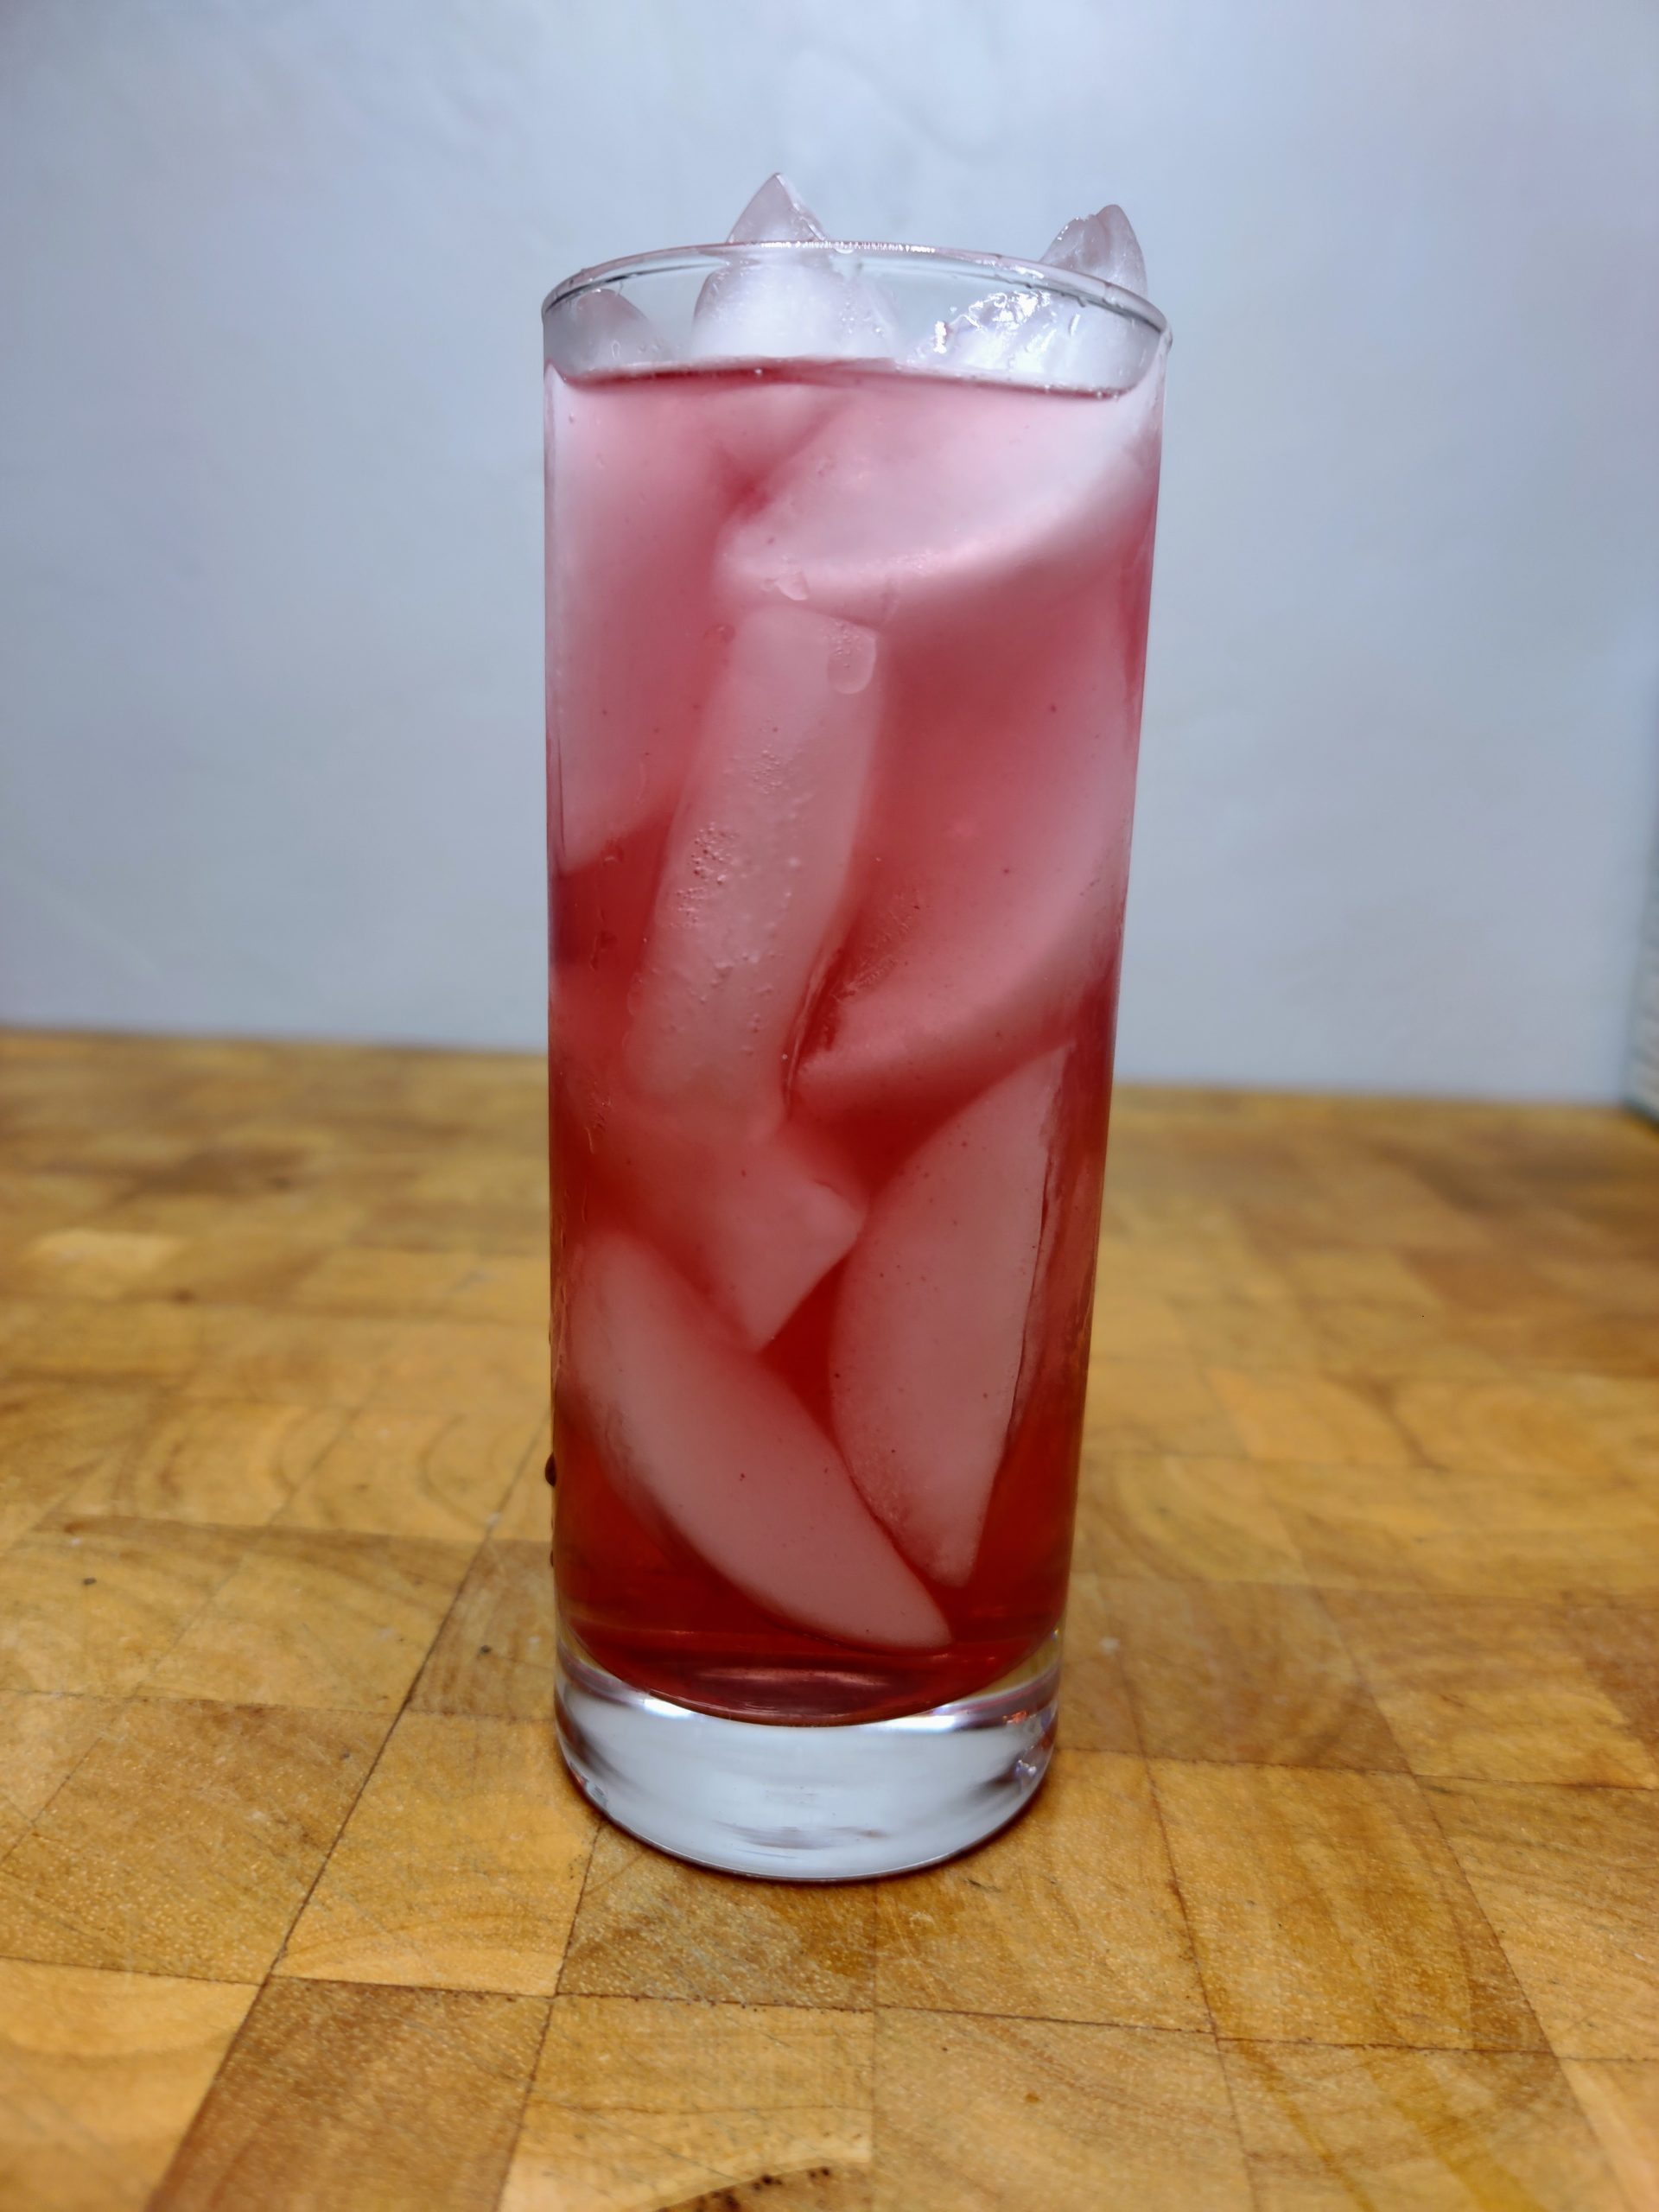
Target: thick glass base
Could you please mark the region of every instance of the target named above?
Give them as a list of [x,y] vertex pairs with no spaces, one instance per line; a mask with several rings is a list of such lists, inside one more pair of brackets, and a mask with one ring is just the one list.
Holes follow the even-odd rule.
[[1035,1793],[1052,1753],[1060,1646],[1053,1635],[1018,1669],[973,1696],[898,1718],[858,1725],[785,1726],[732,1720],[688,1708],[627,1685],[562,1636],[558,1655],[557,1723],[561,1751],[573,1776],[593,1805],[632,1834],[677,1856],[717,1869],[769,1878],[809,1882],[857,1879],[925,1866],[960,1853],[1007,1824]]

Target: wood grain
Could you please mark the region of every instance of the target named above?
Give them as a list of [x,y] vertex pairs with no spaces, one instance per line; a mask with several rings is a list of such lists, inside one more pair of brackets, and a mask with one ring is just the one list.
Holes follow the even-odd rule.
[[276,1980],[261,1991],[243,2032],[152,2202],[156,2212],[196,2212],[196,2208],[312,2206],[347,2212],[486,2212],[497,2203],[545,2018],[545,2005],[529,1998],[417,1988],[374,1988]]
[[1404,1776],[1154,1761],[1152,1768],[1211,2007],[1219,2032],[1236,2038],[1392,2044],[1422,2049],[1539,2048],[1543,2041],[1519,1986],[1414,1779]]
[[550,1361],[545,1343],[526,1328],[503,1324],[443,1320],[419,1321],[400,1334],[394,1350],[375,1377],[372,1393],[377,1401],[413,1410],[475,1412],[480,1408],[523,1410],[532,1423],[547,1401]]
[[291,1920],[321,1866],[379,1741],[380,1727],[371,1716],[204,1703],[137,1701],[97,1740],[0,1866],[0,1956],[228,1980],[257,1980],[271,1965]]
[[559,1985],[562,1993],[715,2000],[728,1997],[757,2005],[867,2009],[874,1996],[874,1929],[878,1891],[871,1885],[836,1887],[750,1883],[669,1860],[607,1826],[600,1829]]
[[1079,1567],[1071,1577],[1065,1626],[1065,1695],[1060,1738],[1065,1748],[1134,1754],[1140,1749],[1140,1738],[1122,1663],[1122,1640],[1107,1585],[1100,1576]]
[[149,1694],[359,1709],[391,1714],[399,1708],[467,1570],[469,1554],[464,1547],[435,1541],[283,1528],[262,1531],[147,1678]]
[[0,1960],[0,2203],[52,2206],[54,2212],[102,2212],[105,2207],[142,2207],[159,2182],[257,1993],[256,1986]]
[[1128,1580],[1109,1585],[1108,1611],[1121,1639],[1123,1668],[1138,1719],[1140,1742],[1148,1756],[1160,1758],[1377,1770],[1402,1770],[1406,1762],[1382,1712],[1355,1668],[1326,1605],[1316,1592],[1304,1587],[1242,1583],[1179,1583]]
[[865,2012],[563,1996],[556,1999],[503,2199],[504,2212],[640,2212],[693,2203],[776,2206],[779,2212],[868,2212],[873,2101],[873,2015]]
[[1565,1395],[1538,1383],[1510,1379],[1487,1385],[1424,1381],[1400,1389],[1394,1401],[1396,1417],[1431,1463],[1483,1473],[1523,1476],[1540,1471],[1594,1482],[1616,1471],[1612,1462],[1598,1441],[1592,1420]]
[[1213,1371],[1213,1385],[1227,1409],[1246,1452],[1258,1459],[1346,1464],[1382,1468],[1409,1465],[1416,1456],[1411,1444],[1388,1414],[1377,1389],[1314,1372],[1230,1367]]
[[249,1530],[148,1521],[123,1516],[76,1516],[32,1529],[0,1554],[0,1687],[123,1696],[136,1692],[238,1566],[252,1537]]
[[946,1866],[882,1884],[877,1891],[877,1996],[882,2005],[1200,2030],[1208,2018],[1151,1788],[1141,1760],[1110,1753],[1058,1752],[1043,1795],[1018,1827]]
[[120,1700],[64,1694],[0,1692],[0,1855],[29,1830],[97,1740],[122,1713]]
[[184,1383],[215,1347],[229,1344],[239,1325],[249,1325],[249,1317],[231,1308],[207,1313],[171,1302],[64,1298],[18,1306],[12,1316],[5,1345],[8,1373],[20,1379],[64,1383],[79,1381],[160,1385]]
[[144,1421],[152,1399],[142,1388],[75,1387],[7,1381],[0,1382],[0,1545],[25,1532],[97,1469],[129,1449],[129,1440]]
[[1563,2063],[1565,2072],[1620,2184],[1630,2212],[1659,2212],[1659,2061],[1631,2063],[1568,2059]]
[[1085,1443],[1085,1478],[1079,1500],[1076,1540],[1079,1564],[1107,1577],[1145,1574],[1155,1579],[1302,1582],[1308,1572],[1281,1516],[1250,1464],[1237,1459],[1130,1453],[1097,1457]]
[[1598,1603],[1564,1606],[1560,1616],[1561,1630],[1594,1681],[1618,1708],[1626,1725],[1655,1752],[1659,1752],[1659,1606]]
[[1501,1781],[1605,1783],[1659,1788],[1659,1765],[1585,1663],[1555,1609],[1535,1601],[1333,1592],[1329,1604],[1416,1774]]
[[[126,1241],[162,1243],[172,1248],[164,1260],[142,1278],[144,1294],[181,1303],[259,1308],[289,1299],[327,1252],[321,1224],[312,1218],[302,1230],[297,1221],[256,1225],[253,1207],[245,1198],[232,1206],[205,1193],[190,1199],[154,1198],[146,1203],[162,1211],[161,1218],[194,1233],[149,1238],[128,1230]],[[191,1208],[188,1223],[166,1209]]]
[[77,1227],[50,1231],[29,1240],[5,1268],[7,1288],[22,1296],[121,1297],[153,1274],[180,1249],[180,1240],[169,1236]]
[[312,1472],[287,1501],[280,1516],[283,1526],[475,1542],[499,1509],[540,1425],[540,1407],[516,1418],[497,1412],[407,1412],[375,1406],[349,1416]]
[[1504,1471],[1418,1466],[1390,1470],[1272,1462],[1259,1467],[1260,1483],[1314,1580],[1323,1586],[1431,1591],[1453,1596],[1558,1599],[1659,1597],[1659,1539],[1651,1488],[1637,1477],[1617,1473],[1593,1484],[1554,1467]]
[[1407,2205],[1422,2212],[1485,2212],[1485,2208],[1528,2208],[1528,2212],[1627,2212],[1616,2173],[1579,2108],[1555,2060],[1544,2055],[1326,2049],[1233,2042],[1222,2047],[1260,2212],[1344,2212],[1355,2204]]
[[1328,1370],[1376,1382],[1425,1376],[1498,1376],[1503,1373],[1502,1360],[1466,1319],[1453,1316],[1443,1307],[1390,1301],[1333,1300],[1319,1305],[1312,1315],[1317,1363]]
[[1236,1437],[1211,1382],[1195,1361],[1123,1360],[1098,1351],[1090,1361],[1086,1432],[1090,1448],[1106,1445],[1116,1452],[1224,1453],[1235,1448]]
[[547,1545],[509,1541],[480,1546],[465,1583],[452,1606],[410,1697],[415,1710],[545,1722],[554,1698],[556,1621]]
[[313,1978],[550,1994],[556,1985],[593,1840],[594,1820],[563,1774],[545,1725],[410,1712],[399,1721],[289,1942],[279,1972]]
[[546,1475],[551,1452],[550,1417],[544,1413],[534,1440],[497,1513],[492,1518],[487,1532],[490,1540],[534,1542],[548,1554],[550,1545],[554,1501]]
[[1653,1940],[1659,1886],[1659,1793],[1625,1789],[1553,1789],[1471,1783],[1425,1784],[1439,1821],[1560,2056],[1659,2060],[1659,1945]]
[[875,2212],[1054,2212],[1058,2206],[1101,2212],[1250,2212],[1251,2194],[1219,2059],[1210,2037],[1052,2021],[965,2017],[885,2010],[877,2018]]
[[473,1255],[345,1245],[325,1252],[302,1273],[291,1294],[296,1306],[340,1313],[380,1315],[404,1318],[448,1305],[475,1263]]
[[551,1747],[543,1078],[517,1057],[0,1033],[0,2204],[15,2212],[137,2212],[138,2206],[467,2212],[1659,2212],[1659,1137],[1606,1112],[1128,1090],[1116,1106],[1058,1766],[1027,1818],[967,1859],[905,1879],[830,1890],[747,1883],[679,1865],[594,1821]]
[[337,1442],[346,1417],[336,1411],[288,1402],[164,1400],[147,1420],[131,1426],[120,1445],[105,1454],[95,1471],[69,1495],[69,1510],[83,1517],[119,1516],[151,1520],[184,1520],[225,1526],[261,1527],[276,1516]]
[[207,1398],[249,1397],[317,1407],[354,1408],[368,1396],[397,1344],[397,1328],[387,1321],[283,1310],[270,1311],[226,1306],[194,1308],[201,1329],[195,1361],[183,1384],[186,1395]]

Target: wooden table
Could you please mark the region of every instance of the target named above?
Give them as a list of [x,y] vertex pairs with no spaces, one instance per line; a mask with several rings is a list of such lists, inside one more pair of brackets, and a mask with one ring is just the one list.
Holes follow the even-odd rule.
[[1104,1243],[1062,1753],[1033,1814],[981,1853],[931,1874],[834,1890],[760,1886],[687,1869],[598,1826],[563,1778],[550,1742],[540,1075],[525,1059],[16,1036],[0,1056],[0,2205],[62,2212],[134,2206],[614,2212],[672,2206],[890,2212],[1315,2212],[1344,2205],[1627,2212],[1659,2204],[1659,1138],[1617,1114],[1134,1093],[1120,1103]]

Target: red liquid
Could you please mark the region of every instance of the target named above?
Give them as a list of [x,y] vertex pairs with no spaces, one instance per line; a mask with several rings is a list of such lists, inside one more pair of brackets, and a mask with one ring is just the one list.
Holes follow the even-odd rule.
[[1107,1114],[1155,495],[1158,394],[1065,395],[873,368],[789,366],[548,380],[552,483],[553,1143],[557,1250],[556,1569],[566,1628],[625,1680],[706,1710],[779,1721],[873,1719],[978,1690],[1022,1661],[1059,1620],[1069,1558]]

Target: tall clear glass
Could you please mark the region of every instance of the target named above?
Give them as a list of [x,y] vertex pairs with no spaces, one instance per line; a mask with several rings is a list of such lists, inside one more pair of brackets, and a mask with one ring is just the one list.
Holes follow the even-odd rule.
[[688,1859],[756,1875],[835,1880],[931,1863],[1001,1827],[1039,1785],[1052,1741],[1102,1190],[1159,462],[1166,325],[1142,299],[1073,272],[934,250],[806,245],[695,248],[611,264],[570,279],[546,303],[555,1430],[561,1746],[582,1788],[625,1828]]

